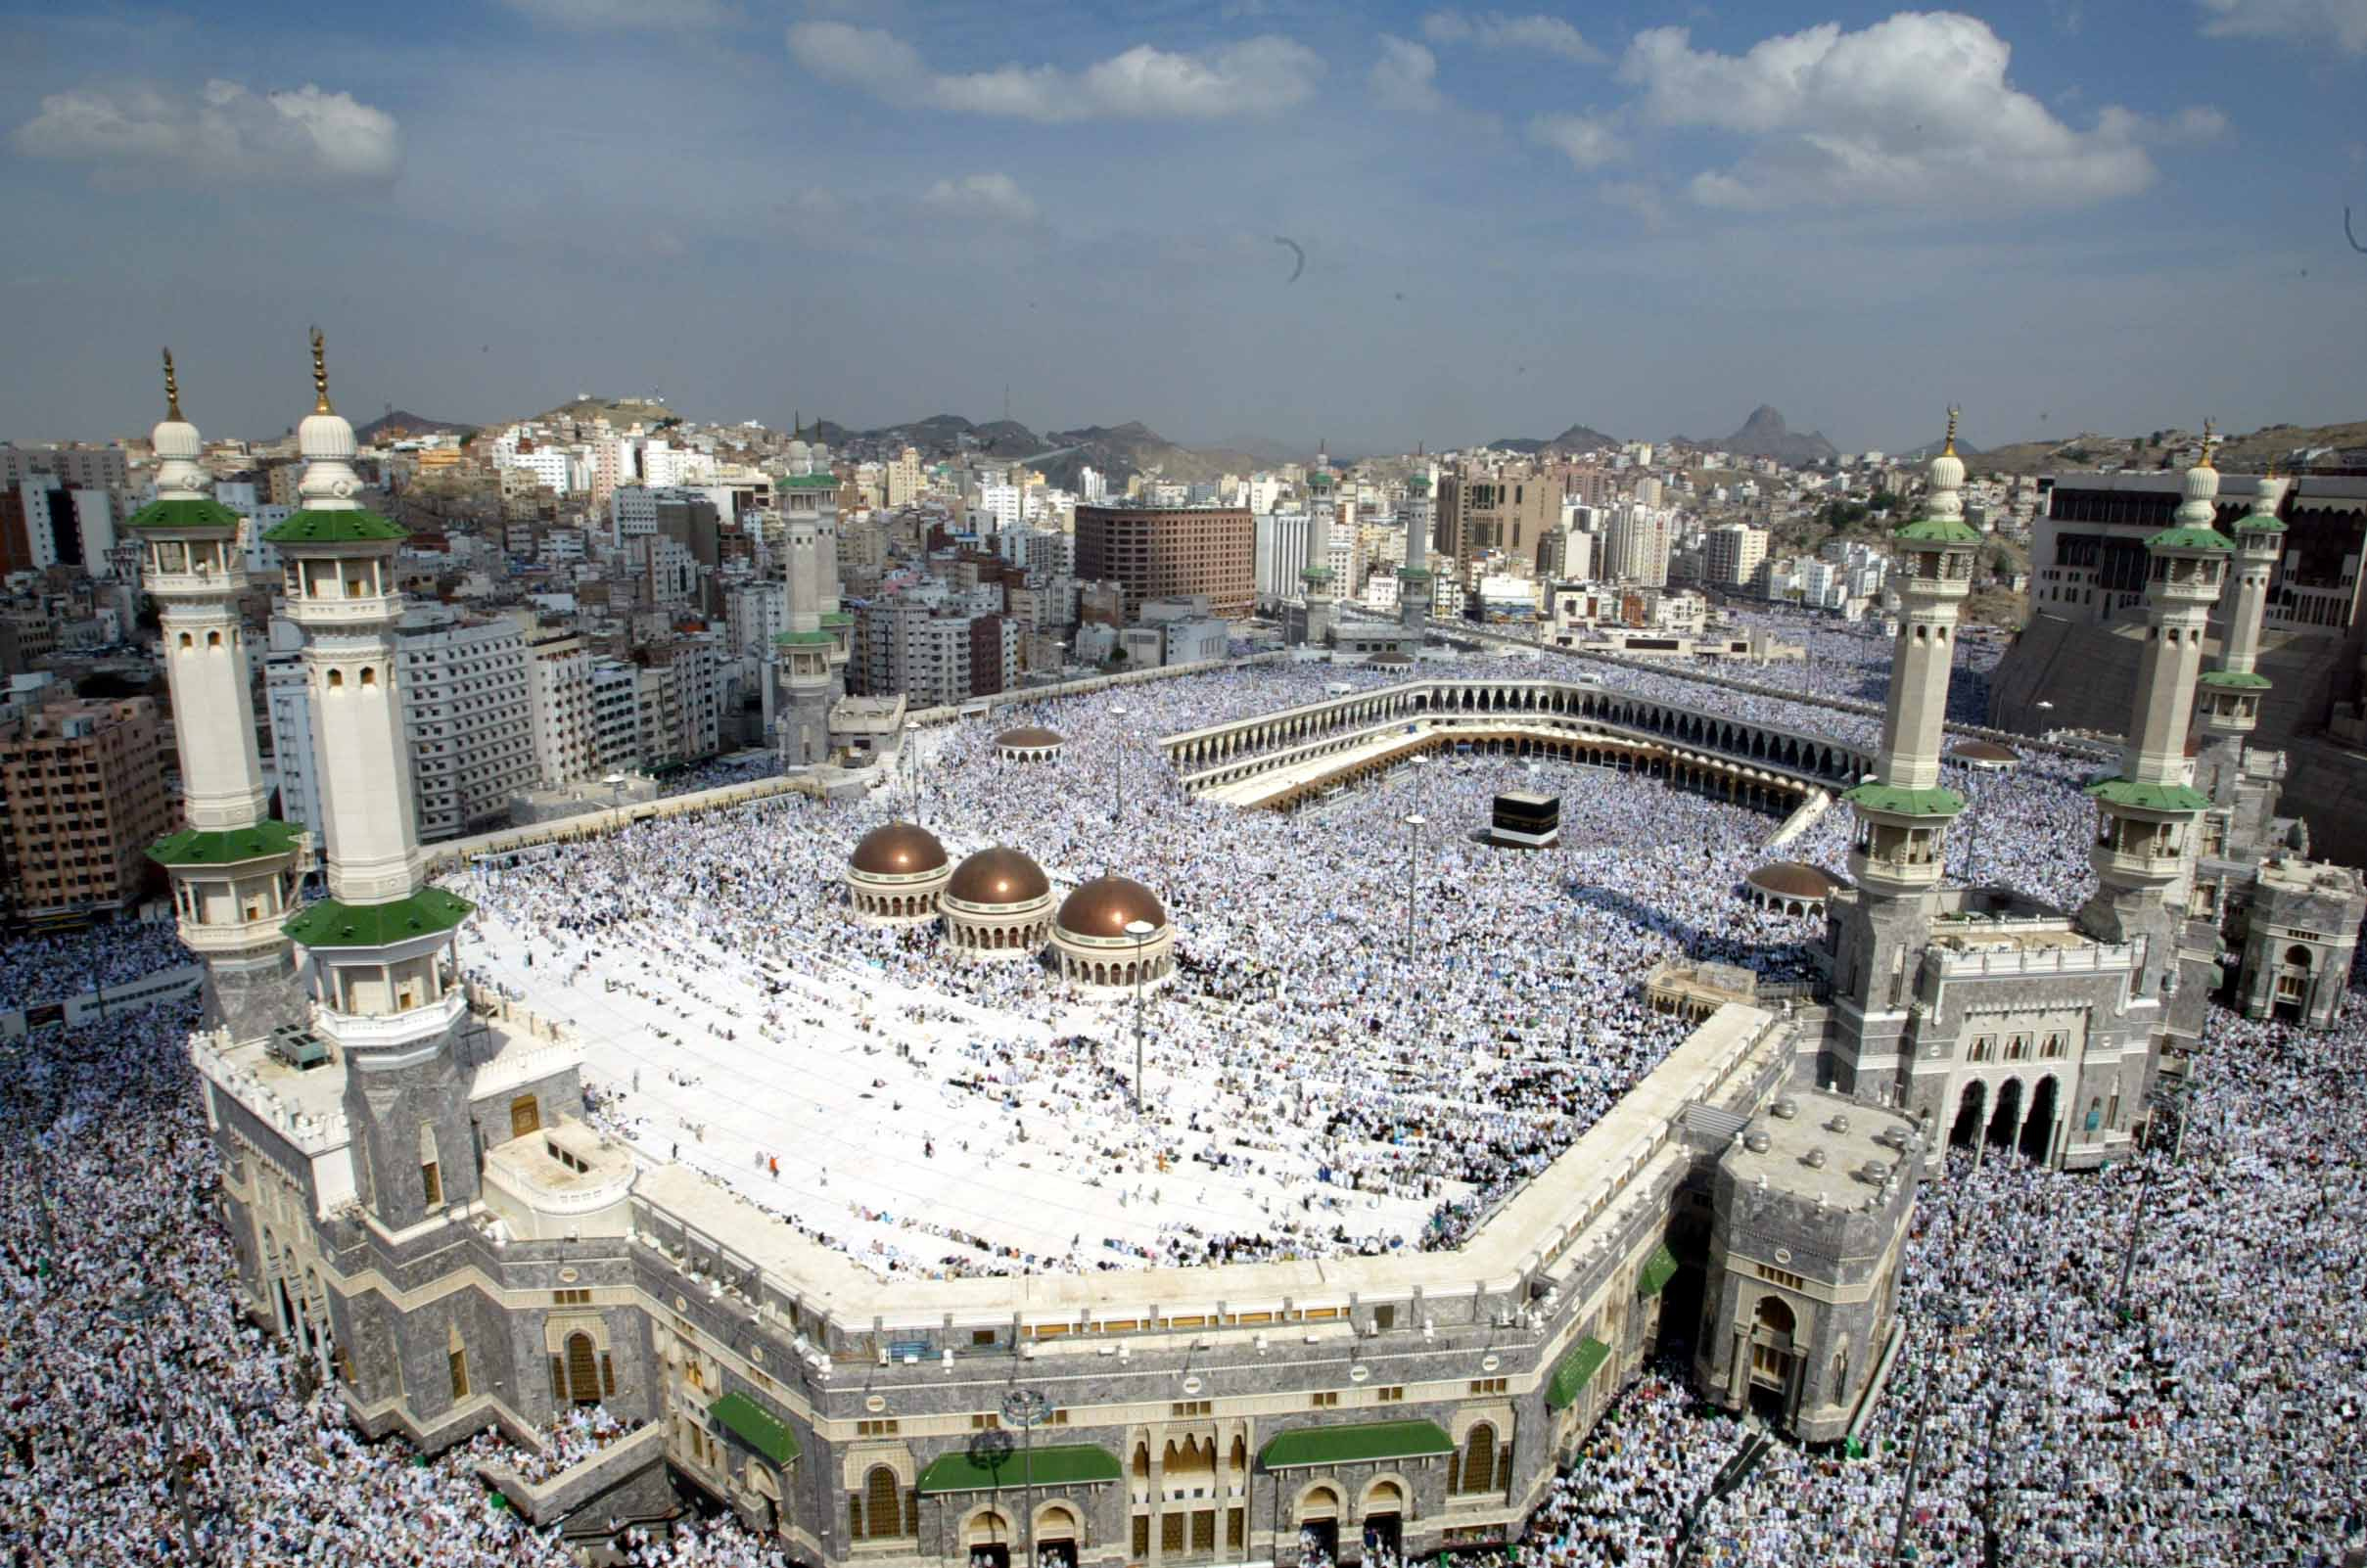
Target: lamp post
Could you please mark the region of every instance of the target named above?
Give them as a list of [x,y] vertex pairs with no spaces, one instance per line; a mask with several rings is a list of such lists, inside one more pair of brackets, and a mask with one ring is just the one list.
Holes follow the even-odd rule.
[[188,1498],[184,1458],[170,1401],[170,1392],[163,1379],[147,1323],[162,1306],[162,1294],[151,1284],[136,1289],[117,1299],[113,1308],[115,1315],[137,1333],[145,1350],[152,1379],[155,1384],[168,1451],[167,1481],[178,1511],[185,1554],[192,1563],[203,1561],[198,1551]]
[[1023,1447],[1023,1524],[1021,1538],[1026,1555],[1023,1559],[1023,1568],[1032,1568],[1035,1547],[1032,1496],[1032,1433],[1036,1426],[1048,1419],[1053,1407],[1047,1396],[1038,1390],[1012,1389],[1003,1395],[999,1406],[1003,1419],[1021,1430]]
[[1143,977],[1142,955],[1146,939],[1157,930],[1150,922],[1138,918],[1126,923],[1125,933],[1135,939],[1136,961],[1135,965],[1136,987],[1135,1028],[1136,1067],[1134,1085],[1134,1108],[1139,1116],[1143,1108],[1144,1054],[1142,1020]]
[[1427,820],[1419,811],[1410,813],[1402,819],[1410,830],[1409,837],[1406,957],[1409,964],[1413,962],[1416,938],[1417,853],[1420,830]]
[[1122,706],[1115,706],[1110,711],[1112,718],[1118,722],[1118,734],[1115,752],[1113,824],[1123,822],[1123,764],[1126,736],[1124,722],[1129,710]]

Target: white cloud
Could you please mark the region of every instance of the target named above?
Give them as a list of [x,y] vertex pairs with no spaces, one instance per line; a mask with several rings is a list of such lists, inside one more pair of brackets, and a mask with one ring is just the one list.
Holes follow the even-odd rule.
[[716,26],[731,19],[732,11],[719,0],[505,0],[514,9],[539,21],[585,30],[690,29]]
[[1009,175],[998,172],[972,174],[957,180],[939,180],[921,198],[923,206],[953,216],[1022,224],[1032,222],[1038,215],[1038,207]]
[[1450,9],[1427,14],[1422,23],[1424,36],[1436,44],[1471,43],[1481,47],[1550,54],[1572,61],[1598,63],[1606,58],[1566,20],[1539,14],[1512,16],[1498,12],[1467,14]]
[[1668,210],[1658,191],[1647,183],[1610,181],[1597,187],[1597,196],[1605,203],[1631,210],[1648,232],[1659,232],[1668,220]]
[[1324,68],[1315,52],[1285,38],[1266,34],[1207,52],[1177,53],[1142,44],[1074,73],[1051,66],[1007,65],[988,71],[954,73],[932,72],[914,48],[884,30],[832,22],[801,22],[788,27],[788,46],[793,57],[811,72],[865,90],[885,100],[954,112],[1054,122],[1098,118],[1209,118],[1269,115],[1306,100]]
[[2367,54],[2367,0],[2197,0],[2205,14],[2203,31],[2207,35],[2273,37],[2304,43],[2326,41],[2347,54]]
[[[1621,79],[1644,89],[1643,112],[1663,124],[1709,127],[1749,137],[1751,145],[1731,168],[1699,172],[1690,186],[1694,200],[1711,206],[1755,208],[1794,204],[1960,207],[2074,206],[2123,196],[2148,186],[2157,172],[2141,142],[2162,139],[2164,125],[2114,108],[2102,111],[2093,130],[2075,130],[2006,79],[2011,48],[1978,19],[1948,13],[1901,13],[1853,33],[1833,23],[1763,40],[1740,57],[1694,50],[1687,29],[1665,26],[1637,34],[1619,70]],[[2215,111],[2188,111],[2181,133],[2197,135]]]
[[1434,113],[1445,107],[1446,100],[1435,86],[1436,57],[1427,47],[1385,33],[1380,36],[1381,53],[1369,75],[1373,97],[1386,107],[1420,114]]
[[239,83],[215,79],[195,94],[146,87],[78,89],[44,97],[39,115],[15,131],[10,142],[23,156],[91,164],[106,175],[258,183],[380,181],[393,179],[401,165],[401,138],[395,118],[342,92],[329,93],[314,85],[257,95]]
[[1529,135],[1534,141],[1559,151],[1581,171],[1593,170],[1624,157],[1627,149],[1621,139],[1601,120],[1592,115],[1538,115],[1529,122]]

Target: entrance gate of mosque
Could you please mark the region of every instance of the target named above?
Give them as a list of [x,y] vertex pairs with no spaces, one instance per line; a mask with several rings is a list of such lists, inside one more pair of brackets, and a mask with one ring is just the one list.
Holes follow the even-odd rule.
[[970,1568],[1010,1568],[1009,1523],[998,1513],[991,1510],[979,1514],[968,1527],[967,1541]]

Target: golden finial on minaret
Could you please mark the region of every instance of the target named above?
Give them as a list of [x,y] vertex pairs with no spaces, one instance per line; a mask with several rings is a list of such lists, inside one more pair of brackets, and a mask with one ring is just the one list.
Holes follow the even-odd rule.
[[328,380],[325,365],[325,340],[321,330],[315,326],[310,332],[314,383],[316,391],[315,413],[330,414],[334,412],[328,392]]
[[177,381],[172,353],[168,346],[162,349],[162,364],[167,402],[167,420],[181,423],[183,417],[178,400]]
[[2214,421],[2206,416],[2202,438],[2202,452],[2198,467],[2210,468],[2214,466],[2212,462],[2213,448],[2216,441]]
[[1959,405],[1950,404],[1947,410],[1947,424],[1942,455],[1955,456],[1954,442],[1961,411]]

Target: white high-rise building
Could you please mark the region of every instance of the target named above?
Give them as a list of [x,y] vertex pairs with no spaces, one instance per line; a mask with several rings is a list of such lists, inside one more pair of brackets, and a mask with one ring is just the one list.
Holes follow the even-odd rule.
[[479,621],[439,606],[406,613],[396,628],[404,734],[411,756],[421,841],[433,842],[467,834],[502,817],[514,793],[534,786],[538,775],[533,706],[524,638],[516,622],[506,618]]
[[627,661],[599,657],[591,662],[590,686],[594,764],[602,774],[639,767],[642,760],[638,734],[639,669]]
[[1608,533],[1604,576],[1645,586],[1666,586],[1674,520],[1669,512],[1632,502],[1616,510]]
[[591,676],[592,661],[580,636],[565,628],[549,628],[533,632],[526,643],[531,662],[532,735],[539,785],[556,787],[590,779],[597,771]]
[[1767,530],[1735,522],[1709,530],[1705,554],[1704,574],[1706,580],[1715,585],[1732,588],[1747,586],[1766,555],[1769,536]]
[[918,452],[915,447],[905,446],[898,457],[886,465],[886,501],[890,510],[911,505],[920,495],[923,485],[923,472]]

